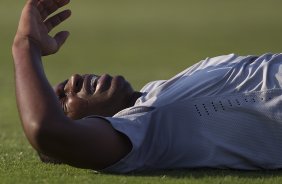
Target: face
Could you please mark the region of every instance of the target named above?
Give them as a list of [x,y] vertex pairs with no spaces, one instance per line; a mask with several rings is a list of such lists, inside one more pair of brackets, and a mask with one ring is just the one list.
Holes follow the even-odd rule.
[[60,100],[61,105],[64,111],[67,116],[73,119],[79,119],[90,115],[111,116],[123,109],[124,109],[130,106],[134,92],[130,84],[121,76],[117,76],[113,77],[107,74],[100,76],[90,74],[82,75],[74,74],[67,80],[59,84],[55,88],[55,92]]

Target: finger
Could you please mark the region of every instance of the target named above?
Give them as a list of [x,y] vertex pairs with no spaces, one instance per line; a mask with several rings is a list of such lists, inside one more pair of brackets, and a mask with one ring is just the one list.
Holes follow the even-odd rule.
[[70,0],[56,0],[57,5],[60,7],[62,7],[70,3]]
[[70,35],[68,31],[62,31],[58,33],[54,36],[54,38],[56,41],[58,45],[58,49],[60,49],[60,48],[65,42],[69,36]]
[[38,4],[38,9],[39,9],[43,20],[44,20],[50,15],[56,11],[60,8],[66,5],[71,1],[69,0],[40,0]]
[[67,10],[63,11],[57,14],[52,17],[51,17],[45,21],[45,26],[47,27],[47,31],[49,32],[61,23],[71,16],[71,12],[70,10]]
[[55,2],[53,1],[55,0],[41,0],[38,5],[38,6],[41,10],[41,15],[43,20],[45,20],[45,19],[59,8]]
[[45,12],[44,7],[42,3],[39,2],[41,1],[38,1],[37,6],[38,9],[42,18],[45,17],[49,16],[48,15],[46,11]]
[[33,4],[31,5],[37,6],[38,0],[28,0],[27,4]]

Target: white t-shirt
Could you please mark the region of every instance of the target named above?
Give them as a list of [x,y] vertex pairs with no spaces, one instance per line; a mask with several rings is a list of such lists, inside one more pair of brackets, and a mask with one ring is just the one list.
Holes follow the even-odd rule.
[[145,93],[137,100],[135,105],[118,113],[114,116],[106,118],[114,128],[127,136],[132,143],[133,147],[130,153],[115,164],[105,169],[104,171],[123,173],[133,171],[165,169],[196,168],[206,167],[217,168],[227,168],[252,170],[257,169],[269,169],[282,168],[282,67],[282,54],[266,54],[259,57],[253,56],[239,56],[231,54],[212,58],[208,58],[188,68],[169,80],[150,82],[141,91]]

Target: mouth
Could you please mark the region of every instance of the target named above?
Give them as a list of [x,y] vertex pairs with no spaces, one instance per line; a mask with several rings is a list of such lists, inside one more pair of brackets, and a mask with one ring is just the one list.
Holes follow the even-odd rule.
[[102,92],[106,91],[111,87],[112,79],[113,79],[110,75],[106,74],[104,74],[102,75],[98,78],[96,87],[96,91]]
[[93,94],[94,94],[95,90],[96,90],[97,82],[99,77],[95,75],[92,75],[90,82],[90,93]]
[[99,79],[99,76],[95,75],[86,75],[84,79],[84,92],[85,90],[88,94],[93,95],[95,93],[98,79]]

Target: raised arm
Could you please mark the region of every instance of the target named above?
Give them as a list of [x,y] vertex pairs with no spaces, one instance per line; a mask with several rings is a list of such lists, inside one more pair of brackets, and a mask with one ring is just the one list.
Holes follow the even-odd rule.
[[114,130],[110,124],[105,120],[97,118],[74,121],[65,116],[57,98],[45,75],[41,60],[41,55],[48,55],[56,53],[65,42],[69,34],[66,30],[58,33],[53,37],[48,34],[55,27],[72,15],[68,9],[49,18],[49,16],[60,8],[68,4],[70,0],[28,0],[22,12],[17,33],[16,34],[13,45],[13,52],[15,72],[17,104],[24,131],[29,141],[36,150],[43,153],[48,156],[53,157],[71,165],[84,168],[99,169],[104,168],[114,163],[123,157],[130,151],[131,147],[129,140],[123,135]]

